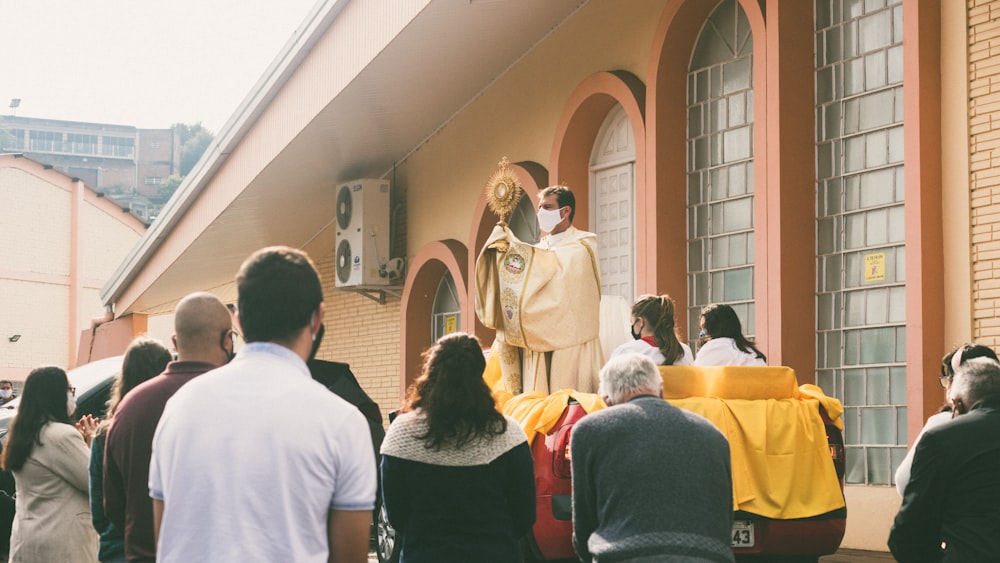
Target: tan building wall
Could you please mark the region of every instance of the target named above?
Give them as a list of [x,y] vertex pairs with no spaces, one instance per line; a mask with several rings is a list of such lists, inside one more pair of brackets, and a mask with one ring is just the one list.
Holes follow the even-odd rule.
[[[658,20],[650,14],[659,14],[667,2],[663,0],[637,0],[626,2],[591,2],[584,6],[567,22],[492,85],[429,142],[396,170],[402,187],[428,194],[433,185],[433,197],[411,197],[408,209],[409,259],[429,241],[454,239],[467,244],[474,210],[486,183],[501,157],[508,156],[512,162],[533,161],[551,167],[550,160],[559,119],[567,100],[579,84],[596,70],[627,70],[644,81],[650,50]],[[596,36],[614,37],[614,41],[593,41]],[[578,217],[573,223],[586,225],[587,217]],[[441,202],[448,202],[446,210]]]
[[[0,237],[6,242],[0,249],[0,303],[0,378],[21,379],[33,368],[42,365],[74,367],[80,331],[89,327],[91,319],[104,313],[98,291],[145,229],[140,221],[78,182],[39,163],[12,155],[0,155]],[[10,336],[21,335],[17,342],[10,342]]]
[[968,62],[969,186],[971,194],[971,211],[972,263],[973,337],[977,341],[995,348],[1000,344],[1000,249],[1000,45],[1000,0],[968,0]]

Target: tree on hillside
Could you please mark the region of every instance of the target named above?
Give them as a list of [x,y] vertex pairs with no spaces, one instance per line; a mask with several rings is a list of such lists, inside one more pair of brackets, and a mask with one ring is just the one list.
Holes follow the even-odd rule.
[[156,200],[161,203],[165,203],[173,194],[180,185],[183,179],[181,176],[176,175],[172,175],[165,180],[157,189]]
[[178,132],[180,144],[180,174],[182,178],[188,174],[202,156],[214,138],[214,134],[210,131],[204,128],[200,122],[191,125],[179,123],[173,125],[173,128]]

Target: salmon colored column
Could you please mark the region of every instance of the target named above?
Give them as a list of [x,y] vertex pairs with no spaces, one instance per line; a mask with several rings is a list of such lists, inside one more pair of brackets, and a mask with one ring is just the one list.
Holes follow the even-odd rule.
[[941,199],[940,28],[941,6],[938,0],[903,0],[904,72],[905,191],[906,291],[907,402],[910,407],[907,413],[908,436],[911,444],[925,421],[942,401],[937,369],[944,351],[944,286]]
[[80,261],[80,257],[82,250],[82,243],[80,235],[83,231],[81,224],[82,210],[86,188],[83,182],[77,178],[73,178],[71,192],[69,240],[69,271],[68,298],[69,308],[67,334],[67,352],[66,357],[70,362],[76,355],[76,343],[74,337],[79,329],[78,321],[80,314],[80,297],[82,290],[82,275]]
[[766,148],[755,152],[755,217],[760,219],[755,230],[757,239],[757,334],[771,364],[793,367],[800,383],[815,382],[815,302],[816,280],[815,205],[815,109],[813,44],[814,28],[803,23],[813,21],[813,2],[786,2],[767,0],[766,52],[754,51],[755,72],[764,67],[766,79],[763,93],[755,84],[755,99],[765,106],[765,115],[755,114],[755,148]]

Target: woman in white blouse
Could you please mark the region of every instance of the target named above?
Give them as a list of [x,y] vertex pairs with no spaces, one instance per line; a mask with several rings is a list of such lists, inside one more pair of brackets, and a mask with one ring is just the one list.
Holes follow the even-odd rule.
[[700,318],[701,330],[701,337],[706,340],[699,348],[694,365],[699,366],[766,366],[766,356],[743,335],[740,320],[732,307],[724,304],[712,304],[702,309]]
[[637,353],[650,357],[657,365],[693,365],[693,356],[690,348],[679,340],[674,315],[674,301],[667,295],[644,295],[637,299],[631,307],[631,333],[634,341],[622,344],[613,351],[609,359],[625,354]]

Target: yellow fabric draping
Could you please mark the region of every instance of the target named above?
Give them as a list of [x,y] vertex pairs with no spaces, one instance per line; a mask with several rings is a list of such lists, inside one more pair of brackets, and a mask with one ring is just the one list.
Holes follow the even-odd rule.
[[[659,369],[664,380],[664,396],[673,405],[706,417],[728,438],[731,452],[734,508],[774,519],[802,518],[819,515],[846,506],[830,456],[824,424],[818,410],[821,406],[841,430],[843,408],[838,400],[827,396],[815,385],[797,385],[794,370],[786,367],[718,367],[664,366]],[[536,435],[548,433],[561,416],[570,397],[576,399],[589,414],[607,407],[599,396],[566,389],[548,395],[538,392],[511,395],[502,388],[499,362],[494,351],[488,359],[484,376],[502,412],[518,421],[528,437],[529,444]]]
[[775,519],[803,518],[825,513],[846,506],[832,462],[824,425],[818,409],[822,406],[838,428],[843,428],[841,417],[843,409],[839,401],[826,395],[815,385],[798,386],[794,371],[786,367],[715,367],[665,366],[660,368],[664,383],[664,395],[674,406],[702,415],[714,424],[729,438],[733,476],[733,496],[736,509]]
[[502,405],[502,412],[516,420],[524,431],[530,445],[537,434],[547,434],[555,425],[565,410],[570,398],[576,399],[588,414],[606,408],[604,401],[597,394],[583,393],[568,389],[564,389],[548,395],[538,392],[529,392],[513,396]]

